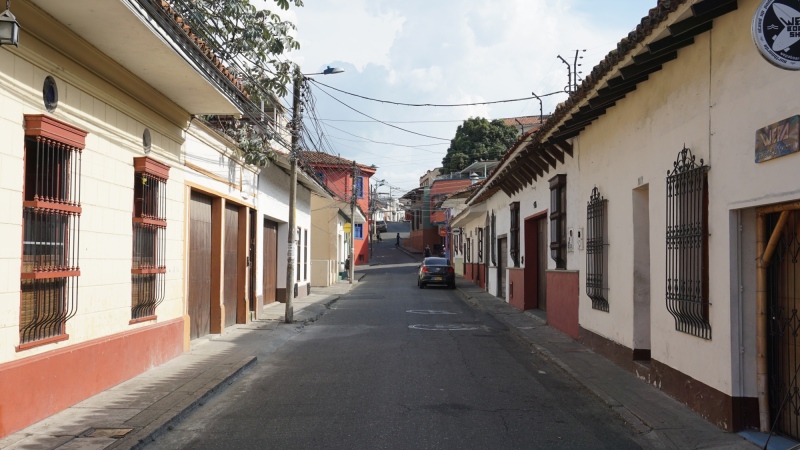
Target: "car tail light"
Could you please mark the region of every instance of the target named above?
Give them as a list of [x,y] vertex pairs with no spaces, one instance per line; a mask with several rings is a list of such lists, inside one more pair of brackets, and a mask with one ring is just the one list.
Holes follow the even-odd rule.
[[427,266],[423,266],[421,271],[424,273],[430,272],[429,271],[429,270]]
[[453,273],[455,272],[454,267],[448,267],[447,271],[449,272],[447,273]]

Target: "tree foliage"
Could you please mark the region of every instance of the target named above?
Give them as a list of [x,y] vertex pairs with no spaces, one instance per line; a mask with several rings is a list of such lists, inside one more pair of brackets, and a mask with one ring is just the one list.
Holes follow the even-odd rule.
[[[299,44],[289,33],[296,28],[291,22],[282,20],[278,14],[268,10],[260,10],[253,6],[249,0],[176,0],[173,5],[188,23],[192,26],[193,32],[212,45],[215,53],[237,77],[241,78],[255,102],[262,100],[269,102],[269,94],[273,93],[285,97],[292,72],[293,63],[279,58],[283,53],[299,48]],[[298,7],[303,6],[302,0],[274,0],[276,5],[282,10],[287,10],[291,4]]]
[[443,168],[441,173],[448,173],[460,171],[476,161],[485,160],[499,160],[516,140],[518,131],[515,127],[506,125],[500,120],[494,120],[490,121],[484,118],[469,118],[458,127],[445,156],[442,161]]

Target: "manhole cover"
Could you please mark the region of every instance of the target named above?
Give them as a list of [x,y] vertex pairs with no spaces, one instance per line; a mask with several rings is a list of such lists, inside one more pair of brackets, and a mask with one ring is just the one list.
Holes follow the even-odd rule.
[[84,433],[84,437],[105,437],[119,439],[123,437],[129,433],[134,429],[131,428],[98,428],[94,429],[91,429]]
[[414,329],[430,331],[462,331],[477,330],[481,328],[473,325],[461,324],[416,324],[414,325],[409,325],[409,328]]
[[415,314],[434,315],[452,315],[459,314],[459,313],[441,310],[408,310],[407,313]]

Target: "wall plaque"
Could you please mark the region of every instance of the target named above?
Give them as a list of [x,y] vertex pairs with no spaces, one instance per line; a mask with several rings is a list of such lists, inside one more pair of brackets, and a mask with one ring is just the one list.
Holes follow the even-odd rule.
[[800,115],[796,115],[791,117],[767,126],[756,131],[755,148],[755,162],[759,163],[800,151]]

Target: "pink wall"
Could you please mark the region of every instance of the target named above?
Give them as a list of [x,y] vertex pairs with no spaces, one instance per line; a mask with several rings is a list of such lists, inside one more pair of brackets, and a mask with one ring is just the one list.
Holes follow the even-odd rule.
[[180,318],[52,351],[20,360],[0,365],[0,438],[34,423],[180,355],[183,349],[184,320]]
[[579,339],[579,321],[578,317],[579,291],[579,277],[577,271],[555,270],[548,270],[546,273],[547,293],[547,318],[548,324],[575,339]]
[[[315,171],[324,173],[325,183],[334,194],[342,200],[349,202],[352,197],[352,169],[342,167],[319,167],[315,166]],[[369,233],[370,227],[368,223],[363,224],[363,240],[356,239],[354,247],[355,259],[355,265],[369,264]],[[367,216],[369,209],[369,180],[372,174],[362,170],[361,175],[363,178],[363,197],[358,199],[356,203]]]

